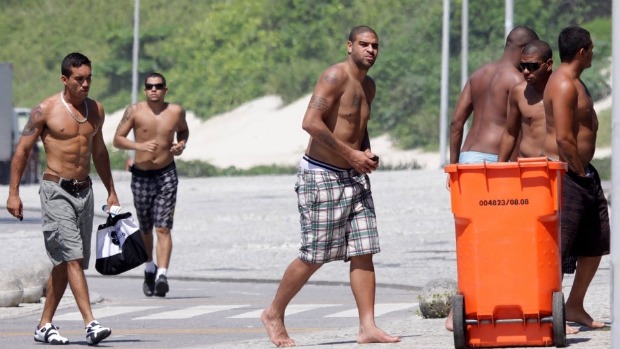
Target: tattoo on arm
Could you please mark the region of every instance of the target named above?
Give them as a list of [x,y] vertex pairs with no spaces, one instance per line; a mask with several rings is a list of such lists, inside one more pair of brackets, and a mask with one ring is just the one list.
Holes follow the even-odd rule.
[[133,110],[133,105],[131,106],[129,106],[125,111],[122,118],[119,123],[119,126],[124,123],[128,121]]
[[316,96],[312,96],[308,107],[314,109],[316,109],[321,111],[325,111],[329,110],[327,101],[325,98]]
[[25,136],[29,136],[35,133],[35,128],[32,121],[32,118],[30,118],[24,128],[22,132],[22,135]]
[[42,114],[41,107],[42,106],[38,105],[31,111],[30,117],[27,122],[22,132],[23,137],[24,136],[29,136],[35,133],[36,132],[35,119],[39,120],[43,117]]
[[332,73],[333,74],[329,74],[325,75],[323,79],[327,84],[332,85],[336,85],[339,81],[337,75]]
[[337,144],[334,137],[332,133],[327,131],[319,131],[321,132],[317,135],[321,142],[322,142],[326,145],[331,149],[335,150]]

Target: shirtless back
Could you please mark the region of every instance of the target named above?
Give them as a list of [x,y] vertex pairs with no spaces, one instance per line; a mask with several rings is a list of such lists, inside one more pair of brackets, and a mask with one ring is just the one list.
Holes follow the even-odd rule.
[[[147,100],[132,105],[127,108],[117,128],[114,140],[114,146],[121,149],[136,150],[134,166],[141,170],[155,170],[163,168],[172,163],[175,155],[180,155],[185,147],[189,134],[185,111],[180,105],[164,102],[164,97],[167,89],[161,78],[149,77],[146,82],[147,87],[153,85],[150,89],[145,89]],[[130,130],[134,131],[135,142],[126,138]],[[176,134],[178,143],[174,143]]]
[[378,52],[378,37],[372,32],[368,31],[358,34],[357,41],[348,43],[349,59],[334,65],[324,71],[318,80],[314,90],[305,115],[302,126],[311,136],[306,152],[311,158],[345,169],[353,168],[362,173],[369,173],[377,168],[378,162],[370,159],[375,155],[370,152],[370,144],[367,131],[367,124],[370,118],[371,104],[375,95],[375,84],[373,79],[366,75],[376,60]]
[[[473,73],[463,89],[457,103],[451,124],[450,149],[450,163],[458,163],[461,151],[474,151],[491,154],[498,154],[502,135],[505,127],[508,95],[511,88],[524,80],[519,68],[521,49],[529,42],[538,38],[535,32],[528,28],[519,26],[513,29],[508,36],[502,57],[497,61],[485,65]],[[464,126],[472,111],[474,116],[471,126],[464,143],[462,144]]]

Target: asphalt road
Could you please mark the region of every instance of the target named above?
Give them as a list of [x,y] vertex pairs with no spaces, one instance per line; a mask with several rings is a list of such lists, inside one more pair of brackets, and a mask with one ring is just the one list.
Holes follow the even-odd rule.
[[[266,345],[270,343],[260,320],[260,313],[271,300],[277,285],[269,282],[233,282],[191,279],[170,281],[171,290],[165,298],[143,296],[141,289],[141,280],[135,277],[111,277],[89,277],[89,283],[93,300],[98,302],[92,306],[94,315],[104,325],[112,328],[114,334],[98,346],[120,348],[201,348],[246,340],[264,339]],[[358,323],[355,304],[349,286],[321,282],[307,284],[288,309],[287,322],[291,335],[344,328],[356,327]],[[405,321],[416,313],[418,308],[414,298],[417,290],[409,288],[382,288],[378,290],[376,311],[378,321]],[[35,305],[27,312],[1,320],[0,342],[2,348],[31,348],[35,343],[32,338],[32,333],[40,315],[41,305]],[[81,317],[71,298],[63,302],[54,320],[61,334],[69,338],[72,344],[86,345]]]

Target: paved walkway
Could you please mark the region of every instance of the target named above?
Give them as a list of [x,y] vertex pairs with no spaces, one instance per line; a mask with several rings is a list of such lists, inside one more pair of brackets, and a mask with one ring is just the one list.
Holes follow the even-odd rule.
[[[181,178],[174,230],[174,249],[169,277],[177,276],[242,280],[279,280],[289,262],[296,257],[299,230],[296,198],[293,190],[294,176],[260,176],[256,177]],[[413,286],[416,290],[436,278],[456,278],[454,222],[450,207],[450,194],[446,187],[447,175],[440,170],[420,170],[416,171],[381,171],[370,175],[381,237],[382,252],[374,257],[378,284]],[[27,229],[10,222],[5,206],[8,186],[0,186],[0,223],[11,227],[12,231],[0,231],[0,271],[6,274],[29,265],[47,262],[40,236],[40,228],[31,222]],[[407,322],[377,324],[388,332],[403,337],[403,342],[389,348],[454,348],[452,334],[444,329],[443,319],[423,319],[414,311]],[[606,256],[586,298],[586,307],[597,320],[610,321],[609,285],[610,281],[609,260]],[[301,347],[345,348],[354,346],[356,328],[339,328],[328,331],[291,334]],[[571,348],[610,348],[610,330],[586,331],[567,337]],[[313,276],[314,281],[348,282],[348,267],[342,263],[330,263]],[[38,186],[23,186],[21,192],[27,218],[36,219],[39,214]],[[114,173],[120,203],[130,211],[134,212],[127,173]],[[214,348],[267,348],[272,346],[266,337],[258,341],[231,343]],[[0,318],[17,315],[21,311],[36,311],[39,304],[0,309]],[[95,179],[95,207],[105,204],[105,188]],[[126,274],[140,278],[143,271],[139,268]],[[564,280],[564,293],[569,293],[571,278]],[[97,213],[95,225],[102,223],[105,219],[102,213]],[[95,274],[93,258],[87,275]],[[369,345],[364,348],[387,347],[383,345]],[[412,301],[416,301],[417,292],[412,292]]]

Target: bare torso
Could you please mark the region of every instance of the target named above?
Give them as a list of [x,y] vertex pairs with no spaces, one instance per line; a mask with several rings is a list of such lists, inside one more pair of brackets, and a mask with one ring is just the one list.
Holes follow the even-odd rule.
[[[346,63],[342,62],[331,67],[324,72],[320,79],[333,79],[334,83],[338,85],[340,92],[332,108],[328,110],[323,119],[328,128],[333,132],[334,137],[340,140],[353,149],[361,150],[368,121],[370,117],[371,104],[374,97],[375,89],[374,81],[368,76],[361,83],[347,74]],[[319,141],[315,140],[311,137],[306,150],[306,154],[313,158],[341,168],[351,168],[349,162],[344,158],[331,150]]]
[[530,84],[525,82],[518,85],[521,97],[518,101],[518,105],[521,115],[521,129],[522,135],[519,147],[519,157],[536,157],[543,156],[544,152],[545,130],[545,114],[543,102],[543,95]]
[[139,102],[134,107],[133,113],[134,123],[133,125],[135,142],[140,143],[155,141],[157,145],[153,152],[136,150],[135,157],[134,166],[142,170],[147,170],[160,169],[170,164],[173,160],[174,155],[170,150],[174,142],[174,137],[181,124],[185,122],[185,112],[179,105],[166,103],[164,108],[156,115],[146,102]]
[[522,74],[512,65],[506,62],[494,62],[486,65],[474,73],[470,79],[471,89],[471,98],[473,106],[473,120],[461,151],[475,151],[493,154],[498,154],[502,135],[505,128],[508,95],[512,86],[524,80]]
[[[103,121],[103,110],[99,103],[90,99],[85,99],[88,106],[88,120],[81,125],[73,118],[60,99],[60,94],[56,94],[41,102],[40,108],[35,108],[34,113],[39,113],[45,120],[45,126],[40,136],[46,152],[46,167],[45,172],[62,177],[82,180],[88,176],[90,172],[91,153],[93,137],[101,128]],[[83,105],[77,110],[70,105],[71,110],[79,121],[87,117]],[[32,116],[36,118],[37,114]]]
[[[573,119],[571,124],[565,126],[576,142],[577,155],[583,167],[590,163],[594,155],[596,140],[596,133],[598,129],[598,119],[594,109],[592,99],[587,89],[580,79],[572,77],[567,70],[561,68],[551,75],[544,96],[546,123],[545,153],[549,158],[557,159],[571,163],[565,152],[560,150],[557,142],[558,136],[558,128],[564,121],[558,111],[565,110],[561,108],[572,108]],[[569,101],[565,100],[572,94],[576,95],[576,99]]]

